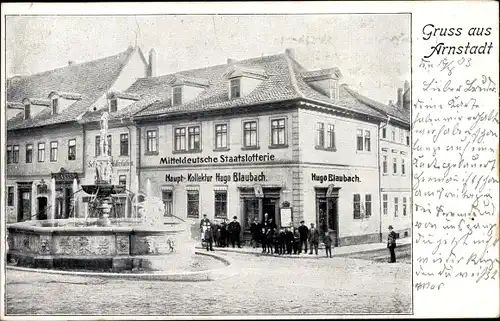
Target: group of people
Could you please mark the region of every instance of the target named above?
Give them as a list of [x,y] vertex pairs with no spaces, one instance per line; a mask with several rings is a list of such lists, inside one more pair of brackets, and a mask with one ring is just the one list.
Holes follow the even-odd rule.
[[[257,219],[251,224],[252,244],[254,248],[260,243],[262,247],[262,253],[284,255],[299,254],[308,252],[308,244],[310,249],[309,253],[311,256],[314,252],[318,256],[318,248],[320,241],[320,232],[312,222],[309,229],[302,220],[298,228],[295,227],[278,229],[272,219],[268,218],[267,212],[261,224]],[[324,244],[327,257],[332,257],[332,247],[333,241],[327,230],[321,238]]]
[[200,223],[201,238],[208,252],[209,251],[213,251],[214,242],[217,247],[228,247],[231,242],[233,249],[236,245],[241,248],[240,238],[241,230],[241,226],[237,219],[235,215],[232,222],[227,223],[227,219],[223,219],[221,223],[212,224],[208,218],[206,214],[203,214],[203,218]]

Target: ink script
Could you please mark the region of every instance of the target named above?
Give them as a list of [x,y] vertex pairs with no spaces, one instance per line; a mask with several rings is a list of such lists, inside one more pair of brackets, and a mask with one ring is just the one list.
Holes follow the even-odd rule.
[[445,55],[427,55],[427,51],[448,36],[456,38],[457,43],[471,41],[494,43],[494,39],[486,31],[481,34],[467,34],[468,27],[461,28],[465,38],[450,31],[440,31],[441,36],[428,32],[431,28],[427,25],[419,44],[422,49],[414,68],[413,96],[412,102],[413,148],[413,190],[414,292],[446,290],[460,283],[463,288],[476,285],[492,285],[498,287],[499,263],[498,144],[499,115],[498,110],[498,70],[495,56],[485,52],[480,56],[464,52]]

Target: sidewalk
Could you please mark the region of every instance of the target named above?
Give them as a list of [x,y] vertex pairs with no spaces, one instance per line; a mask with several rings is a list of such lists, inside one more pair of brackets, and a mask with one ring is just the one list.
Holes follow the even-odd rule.
[[[249,246],[244,246],[241,248],[226,247],[222,248],[218,247],[214,247],[215,251],[239,253],[240,254],[252,254],[258,256],[271,256],[291,258],[322,258],[324,255],[324,248],[320,248],[318,256],[306,254],[294,255],[295,254],[290,255],[266,254],[262,253],[262,248],[260,247],[253,248]],[[376,243],[362,244],[346,246],[336,247],[332,249],[332,255],[335,257],[342,257],[356,254],[382,250],[387,248],[387,244],[385,243]],[[397,243],[399,247],[410,246],[412,240],[410,236],[406,238],[398,239]],[[199,244],[195,249],[203,249]]]

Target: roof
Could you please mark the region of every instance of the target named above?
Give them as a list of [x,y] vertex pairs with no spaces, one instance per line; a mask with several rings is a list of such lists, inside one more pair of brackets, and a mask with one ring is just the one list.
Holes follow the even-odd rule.
[[[157,77],[138,79],[128,90],[136,92],[148,92],[150,99],[156,100],[134,116],[141,118],[157,115],[183,113],[221,109],[244,107],[249,105],[260,104],[299,99],[322,103],[331,108],[351,111],[366,115],[383,118],[383,114],[356,99],[341,87],[339,100],[333,100],[323,93],[316,90],[307,83],[303,76],[307,71],[286,53],[242,60],[229,64],[218,65],[204,68],[189,70]],[[229,99],[229,89],[227,83],[227,75],[235,65],[246,70],[258,70],[266,75],[258,86],[249,94],[236,99]],[[181,105],[171,106],[171,82],[179,76],[202,78],[208,80],[208,87],[192,100]],[[337,71],[336,67],[332,69],[333,71]]]
[[409,110],[406,110],[393,105],[386,105],[381,103],[362,95],[345,85],[344,86],[345,90],[356,99],[362,103],[386,115],[390,115],[391,116],[399,119],[409,124],[410,120],[410,114]]
[[336,68],[320,69],[322,70],[306,71],[301,73],[301,76],[306,79],[316,78],[325,77],[333,77],[333,76],[337,77],[341,77],[342,75],[339,69],[335,67]]
[[118,54],[84,63],[76,64],[28,76],[9,78],[6,92],[7,96],[7,101],[14,102],[22,102],[23,99],[32,97],[41,98],[47,98],[50,93],[54,92],[74,93],[82,96],[66,109],[59,114],[55,115],[51,115],[50,107],[44,110],[32,118],[24,120],[22,115],[18,115],[7,122],[7,126],[8,130],[36,127],[73,121],[79,115],[92,105],[100,97],[107,92],[115,81],[128,60],[131,54],[135,49],[131,46],[127,50]]

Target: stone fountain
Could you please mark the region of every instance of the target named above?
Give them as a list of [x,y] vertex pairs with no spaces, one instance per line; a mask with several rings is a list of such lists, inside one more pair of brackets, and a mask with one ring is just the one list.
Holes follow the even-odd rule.
[[[121,218],[109,218],[113,206],[112,195],[126,192],[124,186],[112,185],[112,160],[108,153],[107,139],[108,121],[108,113],[104,112],[101,118],[101,153],[96,160],[97,167],[94,179],[96,184],[82,185],[82,190],[91,196],[92,215],[83,218],[36,220],[15,223],[8,226],[8,260],[24,266],[65,269],[104,270],[120,271],[133,270],[163,271],[167,270],[182,271],[194,261],[194,246],[187,223],[180,220],[169,220],[168,224],[163,221],[163,204],[161,200],[147,195],[142,203],[135,202],[135,217]],[[133,197],[138,198],[137,192]]]

